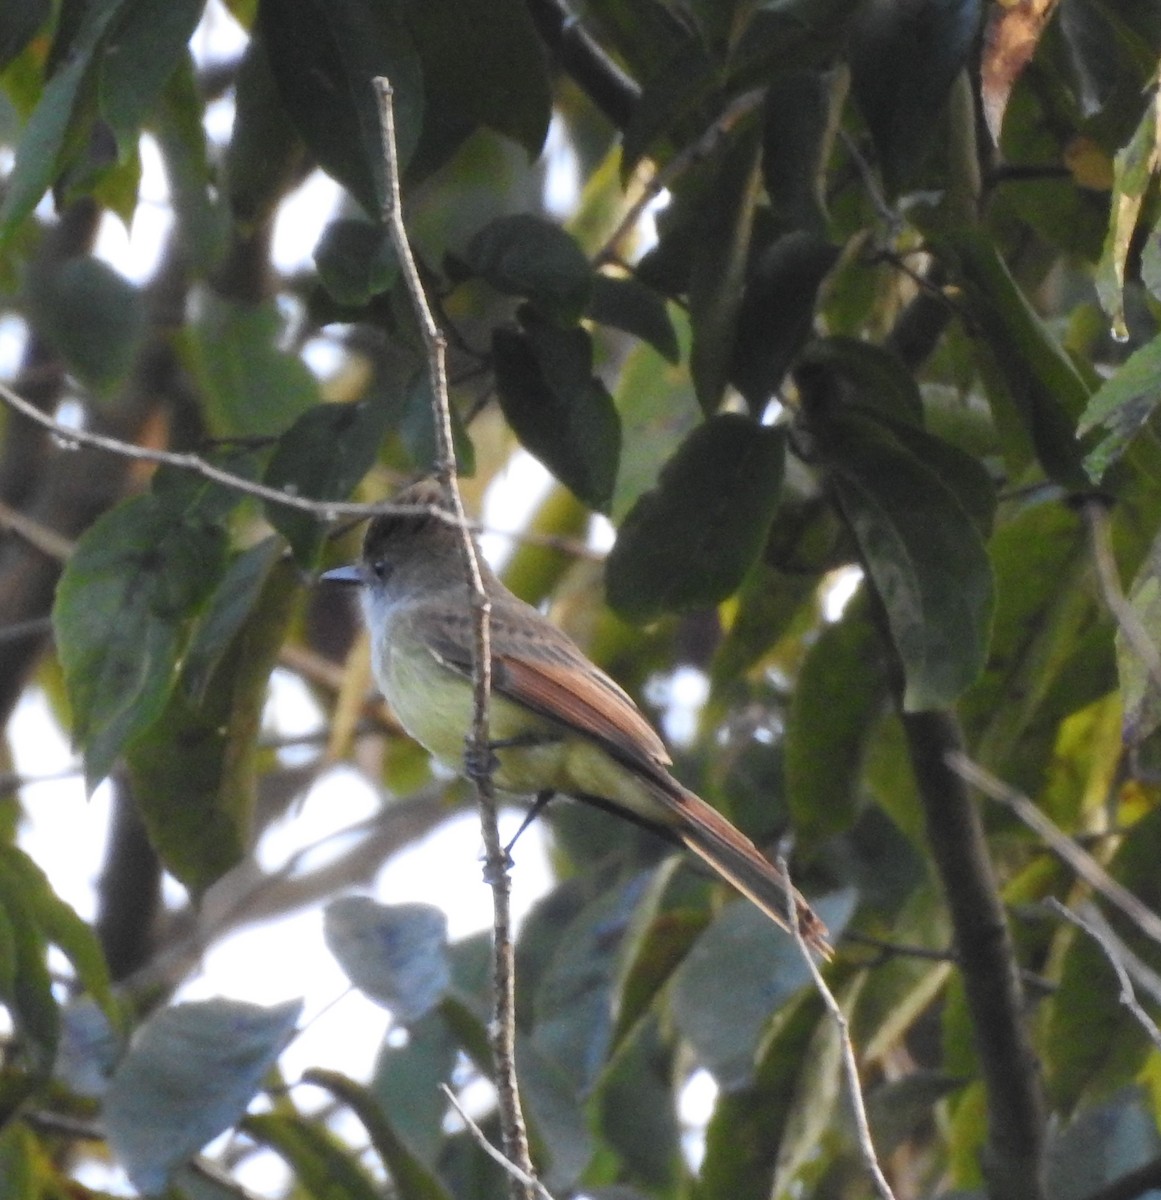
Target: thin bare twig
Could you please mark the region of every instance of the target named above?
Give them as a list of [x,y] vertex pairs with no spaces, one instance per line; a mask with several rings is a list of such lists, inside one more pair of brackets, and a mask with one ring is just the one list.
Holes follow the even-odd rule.
[[1091,550],[1102,597],[1124,639],[1142,663],[1154,688],[1161,689],[1161,652],[1123,591],[1112,547],[1108,502],[1102,498],[1090,497],[1082,503],[1082,512],[1089,531]]
[[15,534],[47,557],[60,562],[67,561],[73,550],[73,543],[53,530],[0,501],[0,527]]
[[473,617],[473,724],[465,746],[465,766],[476,787],[486,858],[486,876],[493,893],[493,1013],[489,1028],[505,1157],[518,1167],[523,1178],[511,1176],[513,1200],[531,1200],[536,1188],[529,1182],[535,1178],[517,1084],[515,1061],[515,973],[507,857],[500,839],[490,763],[489,708],[491,688],[490,604],[484,587],[475,545],[459,494],[445,363],[446,342],[431,312],[411,250],[402,215],[391,84],[384,76],[373,80],[379,98],[387,187],[382,211],[427,349],[440,473],[453,516],[460,529],[468,597]]
[[1141,931],[1161,944],[1161,919],[1132,893],[1108,874],[1098,861],[1064,833],[1026,796],[1009,786],[963,754],[959,752],[947,755],[947,764],[956,774],[990,798],[1003,804],[1031,829],[1086,883],[1122,911]]
[[491,1143],[475,1121],[468,1115],[449,1086],[441,1082],[440,1087],[449,1102],[463,1121],[468,1132],[484,1152],[515,1180],[524,1187],[532,1190],[542,1200],[553,1200],[552,1196],[544,1186],[535,1176],[527,1174],[495,1147]]
[[1087,905],[1085,913],[1074,912],[1054,898],[1049,898],[1045,903],[1054,912],[1090,936],[1102,951],[1117,976],[1121,989],[1119,999],[1145,1031],[1155,1046],[1161,1050],[1161,1031],[1138,1002],[1130,975],[1122,956],[1123,949],[1114,944],[1115,937],[1094,905]]
[[[838,1029],[848,1096],[855,1120],[857,1142],[866,1167],[882,1200],[894,1200],[894,1194],[882,1170],[875,1151],[860,1084],[857,1061],[846,1017],[833,993],[827,985],[801,932],[796,905],[792,902],[787,905],[788,924],[798,949],[809,970],[816,989]],[[795,895],[785,860],[779,857],[776,863],[788,897]]]

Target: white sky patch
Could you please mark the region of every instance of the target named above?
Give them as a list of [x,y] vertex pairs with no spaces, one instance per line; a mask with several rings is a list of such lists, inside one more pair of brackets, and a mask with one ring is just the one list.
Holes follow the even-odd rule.
[[[480,517],[482,524],[491,530],[514,531],[524,528],[530,515],[547,495],[554,482],[552,476],[542,464],[523,449],[518,449],[488,487]],[[511,555],[516,544],[514,539],[496,534],[485,534],[480,540],[481,551],[494,569],[499,570]]]
[[822,608],[824,618],[829,622],[839,621],[847,605],[854,596],[864,577],[861,567],[851,565],[840,568],[830,573],[824,581],[822,587]]
[[544,192],[545,207],[551,215],[559,220],[565,220],[575,213],[580,187],[580,176],[579,161],[575,151],[568,139],[566,129],[559,117],[554,116],[550,124],[543,152],[546,166]]
[[14,377],[19,370],[27,340],[27,326],[23,319],[13,314],[0,315],[0,374],[7,379]]
[[711,1074],[706,1069],[699,1069],[692,1074],[678,1096],[678,1115],[682,1128],[682,1144],[686,1159],[693,1170],[699,1169],[705,1153],[705,1129],[713,1112],[719,1089]]
[[647,690],[650,701],[662,709],[663,731],[668,743],[679,746],[688,745],[696,735],[698,719],[709,694],[709,681],[705,673],[691,666],[680,666],[669,674],[657,676],[650,680]]
[[161,258],[173,223],[169,188],[159,147],[151,136],[144,134],[138,142],[142,169],[137,205],[131,226],[128,230],[119,217],[107,211],[102,215],[93,253],[132,282],[140,284],[152,277]]
[[275,222],[272,243],[272,259],[277,270],[287,274],[306,269],[313,269],[313,252],[325,226],[335,215],[343,193],[339,185],[317,168],[281,205]]

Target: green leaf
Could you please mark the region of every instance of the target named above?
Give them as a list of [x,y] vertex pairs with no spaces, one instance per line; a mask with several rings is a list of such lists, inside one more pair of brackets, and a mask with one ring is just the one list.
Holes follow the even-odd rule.
[[[1121,1002],[1119,985],[1103,948],[1087,934],[1067,924],[1061,931],[1059,984],[1048,1002],[1041,1048],[1049,1094],[1062,1111],[1071,1111],[1084,1097],[1097,1098],[1112,1093],[1134,1080],[1152,1046],[1145,1030]],[[1161,810],[1154,809],[1129,829],[1106,868],[1116,881],[1138,897],[1146,907],[1156,912],[1161,902],[1161,884],[1156,867],[1161,848]],[[1140,957],[1147,969],[1158,970],[1159,958],[1156,945],[1115,911],[1110,917],[1115,937],[1125,939],[1129,952]]]
[[220,1132],[236,1124],[294,1032],[302,1007],[299,1001],[266,1008],[224,999],[176,1005],[153,1014],[140,1028],[129,1052],[115,1071],[104,1101],[103,1114],[111,1148],[136,1188],[147,1195],[164,1191],[174,1170]]
[[889,627],[905,675],[904,706],[907,712],[946,707],[981,674],[987,654],[995,596],[991,568],[981,536],[959,501],[934,472],[869,418],[849,411],[833,418],[832,425],[817,428],[831,471],[831,486],[859,547],[861,557],[885,608]]
[[47,273],[34,272],[29,280],[28,296],[29,314],[38,332],[63,356],[70,368],[88,385],[102,391],[121,381],[129,371],[145,330],[145,303],[141,292],[105,263],[92,257],[75,257],[53,264]]
[[1161,400],[1157,382],[1161,367],[1161,335],[1137,348],[1101,385],[1089,400],[1078,425],[1078,435],[1103,426],[1103,437],[1084,458],[1084,468],[1093,482],[1099,482],[1109,466],[1122,457],[1134,437],[1145,425]]
[[82,85],[91,62],[86,54],[72,60],[50,80],[26,125],[17,149],[15,162],[7,180],[3,200],[0,204],[0,243],[6,241],[34,209],[56,177],[67,136],[76,123],[74,115]]
[[[810,982],[810,974],[794,942],[753,905],[737,901],[726,906],[697,941],[674,975],[671,996],[672,1016],[679,1030],[692,1044],[700,1060],[727,1091],[752,1082],[756,1052],[768,1021]],[[853,909],[853,892],[825,896],[815,907],[833,935],[837,937]]]
[[108,967],[99,941],[93,929],[79,917],[73,908],[58,897],[41,868],[20,849],[10,846],[0,846],[0,870],[4,877],[4,886],[18,890],[23,905],[43,936],[62,951],[75,970],[78,983],[110,1020],[117,1020],[117,1015]]
[[[442,457],[436,434],[429,367],[426,364],[405,383],[398,422],[399,439],[410,462],[417,471],[426,473],[437,470]],[[470,476],[475,473],[475,448],[457,410],[453,405],[450,410],[453,444],[459,475]],[[387,381],[386,387],[393,393],[400,391],[398,376]],[[398,402],[393,394],[392,405]]]
[[621,444],[620,421],[608,391],[592,374],[592,340],[582,328],[561,329],[527,311],[522,314],[524,331],[496,328],[492,344],[497,389],[504,415],[520,442],[584,502],[598,511],[606,511],[613,495]]
[[[264,482],[289,494],[323,500],[341,500],[347,498],[375,461],[392,414],[389,408],[371,397],[356,402],[318,405],[305,412],[279,440],[264,474]],[[288,539],[299,562],[306,567],[314,566],[326,534],[321,522],[309,513],[268,502],[265,507],[268,521]]]
[[[433,1171],[411,1151],[397,1131],[395,1122],[389,1119],[386,1110],[371,1091],[337,1072],[315,1069],[306,1073],[305,1080],[325,1089],[353,1111],[370,1135],[372,1144],[390,1175],[393,1193],[403,1200],[451,1200],[451,1195]],[[415,1102],[415,1097],[407,1097],[408,1106]],[[405,1111],[407,1105],[399,1105],[400,1111]]]
[[502,293],[528,298],[543,314],[561,324],[568,324],[580,318],[589,299],[593,278],[592,268],[576,241],[560,227],[542,218],[526,213],[497,218],[476,233],[464,253],[462,261],[470,272],[480,276]]
[[[218,182],[208,162],[202,100],[198,93],[192,59],[187,55],[166,86],[155,114],[155,131],[164,160],[182,245],[194,270],[204,278],[219,263],[227,244],[227,209],[210,186]],[[239,134],[236,122],[231,147]]]
[[825,628],[807,653],[793,695],[786,728],[784,756],[787,795],[800,850],[807,856],[831,836],[853,826],[859,809],[862,768],[867,743],[888,694],[888,681],[880,663],[877,637],[861,603],[852,602],[841,620]]
[[4,70],[22,51],[47,21],[52,11],[51,0],[8,0],[0,17],[0,73]]
[[832,83],[822,71],[788,70],[774,75],[770,82],[763,109],[763,142],[762,165],[763,179],[775,213],[788,228],[824,234],[826,225],[823,197],[825,161],[833,136],[830,126]]
[[331,902],[324,911],[324,935],[327,946],[354,986],[370,999],[392,1010],[397,1020],[407,1025],[424,1017],[440,1002],[449,987],[451,975],[447,954],[447,918],[443,910],[423,903],[382,905],[365,896],[345,896]]
[[846,336],[830,336],[814,340],[802,351],[800,369],[822,368],[840,381],[845,389],[844,398],[875,414],[919,427],[923,426],[924,416],[923,399],[914,377],[897,355],[881,345]]
[[313,1200],[382,1200],[382,1190],[359,1164],[356,1156],[320,1123],[297,1115],[267,1113],[247,1116],[242,1126],[246,1133],[271,1149],[286,1161],[292,1169],[297,1185]]
[[[534,159],[542,149],[551,113],[551,92],[545,52],[526,5],[517,0],[449,0],[435,5],[423,0],[400,0],[398,9],[405,14],[422,67],[424,90],[424,127],[416,158],[417,165],[438,166],[476,125],[482,124],[519,142]],[[487,37],[478,36],[486,28]]]
[[318,402],[318,386],[314,376],[299,358],[279,348],[283,322],[273,303],[250,305],[206,294],[189,327],[186,345],[188,362],[205,394],[205,407],[214,432],[222,436],[268,435],[280,432]]
[[539,1158],[548,1159],[542,1170],[548,1187],[556,1194],[570,1193],[593,1156],[594,1138],[588,1127],[583,1101],[585,1093],[576,1087],[575,1075],[541,1053],[532,1038],[518,1036],[516,1046],[517,1074],[534,1144],[545,1147]]
[[1155,105],[1150,103],[1146,108],[1132,140],[1117,153],[1109,227],[1095,277],[1096,288],[1102,307],[1111,320],[1113,336],[1120,340],[1127,340],[1130,334],[1125,322],[1124,305],[1125,269],[1131,242],[1141,211],[1146,191],[1157,165],[1156,155],[1157,115]]
[[598,273],[592,280],[592,288],[584,316],[603,324],[621,329],[650,344],[672,364],[679,360],[679,347],[675,330],[669,317],[663,297],[652,289],[631,278],[618,278]]
[[752,413],[761,413],[769,399],[775,395],[793,359],[811,335],[818,289],[838,258],[839,249],[807,232],[793,232],[777,240],[762,254],[747,281],[737,321],[737,331],[729,377],[745,398]]
[[378,99],[371,82],[377,76],[387,77],[394,91],[394,117],[400,172],[405,171],[422,127],[423,97],[422,73],[409,30],[393,4],[365,4],[357,0],[261,0],[257,19],[281,98],[301,137],[324,170],[347,188],[371,218],[378,218],[386,192]]
[[212,596],[191,645],[193,659],[184,663],[181,685],[172,692],[159,720],[129,748],[128,761],[138,807],[152,842],[169,870],[198,895],[242,858],[251,845],[253,811],[256,800],[256,753],[269,679],[298,595],[293,566],[277,554],[277,538],[236,558]]
[[279,92],[261,29],[255,26],[238,68],[235,87],[235,113],[233,131],[224,153],[224,190],[230,212],[243,232],[259,229],[268,222],[281,199],[301,178],[305,148]]
[[689,288],[689,309],[692,332],[690,368],[700,406],[708,416],[717,411],[731,373],[755,212],[761,192],[760,145],[756,128],[730,141],[702,198],[697,237],[692,248]]
[[44,1194],[41,1190],[38,1166],[41,1156],[41,1149],[33,1132],[21,1122],[14,1121],[7,1124],[0,1133],[0,1200],[30,1200]]
[[391,1114],[392,1124],[398,1137],[425,1163],[434,1164],[444,1139],[443,1122],[449,1105],[439,1087],[452,1081],[458,1044],[440,1009],[408,1025],[406,1044],[384,1043],[379,1050],[369,1087],[381,1110]]
[[700,38],[690,36],[688,29],[682,29],[680,43],[675,39],[670,54],[646,79],[623,136],[621,169],[623,178],[627,178],[644,155],[654,149],[663,136],[688,123],[720,87],[720,79]]
[[84,749],[86,781],[90,790],[108,774],[121,751],[159,719],[173,686],[185,625],[217,581],[225,556],[225,538],[220,528],[204,523],[196,511],[176,516],[151,495],[129,499],[100,518],[80,539],[58,585],[53,614],[54,632],[73,716],[74,734]]
[[629,620],[648,621],[666,612],[714,605],[736,590],[761,552],[780,492],[785,458],[785,431],[762,426],[737,414],[718,414],[693,431],[662,470],[656,489],[643,495],[622,523],[616,544],[605,565],[609,605]]
[[314,259],[323,285],[337,302],[344,305],[357,306],[365,304],[374,296],[390,290],[397,276],[398,268],[393,248],[385,227],[362,220],[344,218],[331,221],[326,227],[314,252]]
[[980,28],[981,0],[931,0],[916,8],[888,4],[864,6],[852,32],[850,55],[853,93],[874,140],[884,174],[892,191],[900,190],[912,177],[935,138],[945,100],[958,73],[965,65]]
[[993,241],[984,234],[966,229],[943,233],[933,240],[949,247],[957,262],[969,313],[985,336],[980,342],[982,352],[990,355],[1004,380],[1006,391],[1033,443],[1038,460],[1048,477],[1068,488],[1089,486],[1082,464],[1083,448],[1076,438],[1075,422],[1089,401],[1089,389],[1071,359],[1023,295]]
[[203,0],[173,0],[159,5],[153,0],[125,0],[118,7],[117,16],[104,39],[99,60],[98,101],[101,113],[111,128],[123,155],[136,146],[142,124],[153,114],[169,77],[184,59],[187,45],[202,14]]

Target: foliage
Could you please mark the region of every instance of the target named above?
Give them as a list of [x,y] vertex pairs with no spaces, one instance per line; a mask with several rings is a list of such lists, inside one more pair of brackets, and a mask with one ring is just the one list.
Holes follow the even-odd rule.
[[[14,391],[131,444],[170,447],[297,498],[379,500],[435,457],[423,342],[379,218],[385,180],[372,74],[392,80],[406,214],[424,280],[449,339],[452,415],[470,508],[523,446],[556,477],[527,526],[552,540],[519,545],[505,569],[511,587],[552,612],[643,704],[677,667],[710,681],[695,734],[674,751],[680,776],[766,848],[795,832],[794,872],[839,945],[827,977],[852,1026],[876,1144],[900,1194],[1083,1198],[1161,1156],[1161,1053],[1121,1000],[1101,947],[1039,903],[1089,895],[1044,843],[997,810],[967,804],[944,756],[956,748],[1023,793],[1148,906],[1161,906],[1158,672],[1140,646],[1159,645],[1161,222],[1157,80],[1161,17],[1149,3],[801,0],[589,0],[572,19],[557,0],[235,0],[209,9],[240,32],[237,58],[205,61],[199,0],[8,0],[0,9],[0,335]],[[153,473],[5,416],[0,453],[0,692],[6,722],[25,693],[42,688],[82,751],[88,788],[110,779],[120,812],[101,883],[101,921],[82,922],[18,844],[19,791],[0,822],[0,1001],[7,1015],[0,1078],[0,1200],[80,1196],[105,1154],[77,1132],[89,1120],[138,1189],[186,1200],[239,1195],[239,1164],[261,1147],[287,1164],[296,1196],[444,1198],[500,1195],[499,1170],[449,1117],[439,1085],[462,1089],[490,1076],[484,939],[449,941],[441,912],[344,896],[327,907],[327,942],[356,986],[392,1011],[396,1026],[359,1082],[320,1064],[300,1082],[278,1074],[299,1006],[174,1000],[191,967],[187,933],[207,944],[271,902],[254,849],[307,783],[367,739],[393,851],[469,804],[362,695],[367,680],[345,607],[308,587],[312,574],[354,552],[323,520],[169,467]],[[839,1039],[789,939],[648,836],[588,808],[549,812],[558,879],[519,932],[517,1059],[538,1169],[556,1195],[722,1198],[870,1195],[842,1098]],[[330,744],[307,771],[288,768],[262,743],[262,714],[275,664],[299,673],[334,722]],[[100,225],[144,214],[143,163],[161,155],[173,221],[152,276],[132,283],[95,252]],[[317,168],[345,189],[333,218],[293,272],[275,267],[272,230],[291,192]],[[677,1098],[697,1066],[719,1085],[697,1166],[686,1153]],[[1111,944],[1154,980],[1161,949],[1110,907]],[[616,521],[605,593],[577,543],[593,512]],[[579,183],[564,219],[544,202],[553,146],[567,146]],[[971,938],[988,898],[1002,899],[1011,937]],[[201,900],[219,880],[239,902],[213,925]],[[162,867],[189,889],[179,908],[158,912]],[[1111,553],[1124,604],[1099,585],[1094,547]],[[636,218],[664,188],[653,240]],[[991,991],[1008,987],[1006,1016],[986,1018]]]

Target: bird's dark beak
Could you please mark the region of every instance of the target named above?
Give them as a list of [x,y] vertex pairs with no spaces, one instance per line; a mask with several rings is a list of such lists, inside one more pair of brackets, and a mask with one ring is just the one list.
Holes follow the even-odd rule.
[[365,581],[363,572],[359,564],[350,564],[326,571],[319,578],[320,582],[338,583],[348,585],[362,585]]

